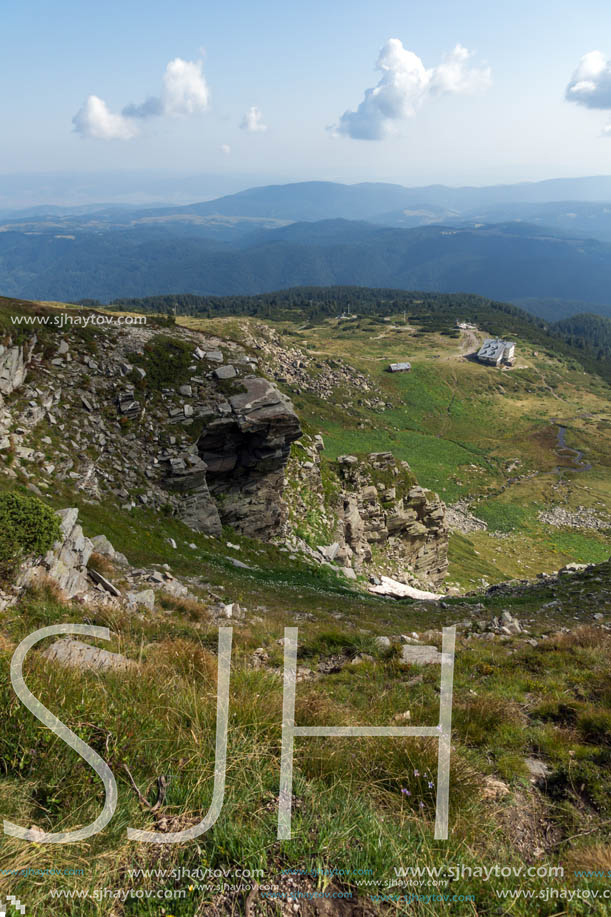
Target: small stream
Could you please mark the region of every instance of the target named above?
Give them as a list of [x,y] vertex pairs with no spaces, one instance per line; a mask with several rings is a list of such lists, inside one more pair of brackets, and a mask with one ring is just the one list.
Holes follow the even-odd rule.
[[569,458],[573,463],[573,467],[567,465],[557,466],[553,469],[556,473],[561,474],[568,471],[577,472],[584,472],[592,469],[592,464],[583,460],[583,451],[566,446],[566,438],[567,428],[555,421],[558,428],[556,447],[555,451],[560,456]]

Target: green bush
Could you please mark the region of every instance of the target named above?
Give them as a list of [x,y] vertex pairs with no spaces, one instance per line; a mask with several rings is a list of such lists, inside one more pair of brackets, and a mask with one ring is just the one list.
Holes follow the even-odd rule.
[[45,553],[59,537],[60,533],[59,519],[53,510],[36,497],[15,492],[0,494],[0,576],[5,578],[11,574],[24,555]]
[[165,387],[176,386],[187,382],[190,377],[189,367],[193,359],[193,346],[169,336],[160,334],[156,336],[145,346],[143,355],[133,356],[133,362],[145,368],[146,376],[142,383],[145,387],[155,390],[160,390]]

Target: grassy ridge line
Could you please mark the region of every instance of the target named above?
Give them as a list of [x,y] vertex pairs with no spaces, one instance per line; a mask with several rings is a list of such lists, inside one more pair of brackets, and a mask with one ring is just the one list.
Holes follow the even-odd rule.
[[179,314],[206,317],[229,315],[249,315],[274,320],[318,322],[348,309],[361,315],[381,316],[407,310],[411,321],[419,324],[423,330],[453,332],[456,319],[474,322],[497,336],[512,334],[532,343],[580,360],[590,372],[596,372],[611,382],[611,363],[609,359],[607,320],[601,319],[603,331],[598,323],[559,324],[548,323],[513,305],[466,293],[438,293],[355,287],[299,287],[251,296],[202,296],[182,294],[114,300],[109,309],[164,313],[175,308]]

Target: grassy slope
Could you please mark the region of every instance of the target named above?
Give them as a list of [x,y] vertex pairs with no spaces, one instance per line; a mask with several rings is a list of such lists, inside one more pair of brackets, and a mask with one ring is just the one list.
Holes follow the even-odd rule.
[[[210,803],[214,749],[216,626],[209,621],[204,590],[201,604],[166,603],[145,616],[65,605],[50,592],[35,594],[0,615],[0,687],[5,718],[0,740],[0,805],[3,816],[21,824],[68,830],[91,820],[100,812],[101,786],[88,768],[17,703],[9,684],[8,667],[15,644],[37,626],[75,620],[108,625],[114,634],[110,647],[142,662],[135,676],[74,675],[44,663],[34,652],[25,667],[30,690],[109,762],[119,784],[119,807],[111,825],[87,844],[37,847],[6,839],[0,848],[0,871],[27,867],[83,869],[83,876],[13,878],[0,873],[0,890],[18,894],[36,915],[163,915],[159,902],[52,901],[50,889],[160,888],[162,881],[128,878],[127,867],[251,867],[276,878],[283,868],[371,869],[375,880],[393,880],[395,866],[562,864],[565,880],[462,879],[443,891],[474,896],[478,914],[533,914],[533,902],[500,903],[495,892],[512,886],[541,891],[545,886],[602,889],[604,882],[576,877],[573,870],[609,867],[606,827],[609,817],[609,644],[600,629],[591,627],[593,610],[609,613],[610,567],[520,593],[449,601],[444,609],[359,595],[326,571],[314,572],[277,549],[227,533],[219,540],[195,534],[179,523],[139,508],[131,512],[85,502],[60,488],[47,498],[56,506],[79,504],[86,534],[105,533],[133,564],[167,563],[198,592],[197,580],[248,610],[246,624],[235,626],[227,793],[219,822],[196,842],[161,850],[127,842],[125,826],[154,827],[154,818],[140,807],[123,769],[126,763],[143,791],[161,774],[172,775],[164,816],[179,818],[178,828],[199,819]],[[571,416],[578,398],[576,370],[561,367],[564,414],[549,396],[534,397],[521,382],[508,398],[487,387],[500,378],[506,391],[521,370],[500,376],[450,358],[458,342],[434,338],[415,341],[410,332],[398,331],[392,342],[372,343],[369,331],[324,341],[322,328],[307,339],[314,348],[332,348],[372,372],[394,402],[400,392],[410,408],[373,416],[347,414],[304,397],[302,409],[311,425],[324,430],[330,455],[348,449],[392,448],[405,427],[405,455],[425,485],[434,474],[458,477],[445,495],[498,488],[504,461],[521,455],[524,463],[548,462],[547,473],[521,485],[528,494],[513,499],[514,488],[487,502],[500,527],[521,508],[532,515],[528,498],[544,502],[552,457],[542,433],[550,416]],[[482,602],[482,621],[509,609],[528,625],[536,647],[519,637],[491,641],[458,641],[455,678],[450,839],[446,844],[432,840],[433,805],[427,773],[434,783],[435,749],[428,740],[301,740],[296,743],[294,837],[289,843],[275,840],[282,696],[280,638],[286,625],[300,626],[300,664],[313,668],[333,654],[367,652],[373,660],[298,686],[297,718],[300,723],[388,724],[408,709],[413,725],[438,721],[438,671],[399,666],[396,653],[378,650],[372,637],[432,629],[431,642],[438,642],[440,627],[472,617],[471,605]],[[485,535],[455,538],[452,557],[466,580],[514,565],[509,551],[523,538],[525,550],[534,550],[536,539],[520,516],[520,532],[499,542]],[[517,425],[497,442],[488,427],[468,427],[481,412],[474,399],[507,405]],[[190,891],[164,911],[179,917],[214,913],[207,892]],[[418,903],[393,907],[390,913],[474,914],[473,903]],[[523,760],[528,754],[545,760],[551,771],[545,794],[532,792]],[[595,469],[584,483],[574,475],[575,504],[592,494],[605,498],[603,473]],[[383,361],[406,355],[403,335],[416,368],[409,378],[382,374]],[[599,423],[604,408],[597,381],[587,378],[581,395]],[[487,778],[503,779],[510,791],[497,799],[482,792]],[[257,672],[248,665],[254,648],[267,650],[271,668]],[[453,374],[467,390],[447,411]],[[605,429],[587,456],[605,460]],[[571,435],[584,438],[589,420],[573,420]],[[559,903],[539,901],[536,913],[558,914]],[[591,903],[575,904],[571,913],[605,913]],[[352,891],[368,901],[372,891],[351,880]],[[429,445],[416,455],[406,449],[418,437]],[[189,889],[185,879],[166,879],[165,887]],[[257,569],[235,569],[231,555]],[[244,899],[237,896],[234,914],[244,913]],[[600,541],[583,535],[587,551]],[[572,634],[555,635],[560,626],[572,626]],[[533,419],[526,419],[517,403],[527,405]],[[551,562],[555,556],[543,545],[542,556]]]
[[[185,879],[147,880],[127,877],[126,867],[242,867],[262,869],[271,879],[287,868],[369,869],[377,881],[394,879],[394,865],[426,864],[430,866],[547,863],[565,866],[564,887],[601,888],[600,881],[575,879],[573,869],[593,868],[609,814],[609,754],[608,637],[587,626],[569,635],[546,638],[532,648],[520,637],[501,642],[458,641],[455,678],[450,841],[432,841],[436,749],[431,740],[300,740],[296,744],[293,840],[281,843],[275,838],[282,695],[282,651],[276,642],[286,624],[300,626],[300,664],[315,669],[318,661],[338,653],[368,652],[373,660],[298,687],[297,718],[301,724],[388,724],[407,709],[414,724],[438,721],[437,669],[423,671],[398,665],[396,653],[379,651],[372,636],[430,626],[430,611],[405,604],[360,601],[311,583],[280,589],[267,558],[269,581],[225,568],[202,553],[196,566],[206,579],[260,614],[234,630],[227,793],[219,822],[196,842],[160,851],[126,841],[126,825],[158,828],[152,816],[140,807],[126,777],[125,763],[145,792],[160,773],[172,775],[163,817],[179,819],[177,827],[185,827],[209,807],[214,749],[216,627],[210,624],[203,604],[171,602],[144,616],[90,609],[86,621],[110,626],[114,636],[110,647],[142,662],[135,676],[80,676],[45,664],[36,653],[26,664],[29,688],[109,763],[119,782],[119,805],[111,826],[86,844],[33,848],[7,838],[0,853],[0,868],[82,868],[85,875],[0,880],[40,914],[159,914],[159,906],[130,900],[123,909],[108,911],[108,902],[53,903],[50,888],[188,888]],[[0,803],[4,816],[18,823],[64,830],[92,820],[100,810],[101,787],[86,766],[15,702],[8,681],[8,665],[14,645],[35,627],[82,618],[78,611],[42,591],[2,615],[1,678],[4,711]],[[530,638],[564,623],[588,622],[582,595],[611,586],[608,567],[551,588],[545,584],[523,596],[487,598],[483,619],[508,607],[530,626]],[[507,880],[470,878],[451,884],[451,893],[474,894],[479,913],[497,913],[496,891],[507,887]],[[544,760],[550,769],[547,794],[532,794],[523,758],[530,754]],[[193,891],[165,912],[182,917],[206,913],[207,892]],[[397,906],[397,912],[473,914],[472,905],[436,905]],[[179,536],[175,567],[192,567],[180,530],[161,524],[158,534]],[[247,660],[256,647],[265,647],[271,661],[268,671],[250,670]],[[502,779],[510,790],[500,798],[485,798],[486,778]],[[464,619],[466,605],[450,602],[443,615],[444,625]],[[146,530],[137,526],[143,537],[135,556],[142,561],[157,556],[156,544],[146,558]],[[366,901],[373,891],[353,880],[342,883]],[[535,878],[510,884],[539,891],[551,881]],[[254,547],[242,541],[241,557],[262,562]],[[537,622],[540,606],[556,600],[543,625]],[[532,914],[532,903],[521,903],[511,913]],[[115,526],[118,547],[132,551]],[[539,914],[558,913],[542,904]]]

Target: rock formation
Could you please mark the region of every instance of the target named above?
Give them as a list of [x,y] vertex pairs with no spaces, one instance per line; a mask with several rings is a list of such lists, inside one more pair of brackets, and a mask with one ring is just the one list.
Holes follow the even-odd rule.
[[87,591],[91,584],[88,579],[87,563],[93,550],[93,542],[84,536],[82,528],[78,523],[78,510],[74,508],[67,508],[59,511],[61,538],[46,555],[33,565],[27,565],[18,582],[18,586],[25,586],[35,582],[42,576],[52,579],[67,597],[71,598]]
[[444,505],[437,495],[415,484],[407,463],[397,462],[391,453],[371,453],[365,460],[360,461],[352,456],[341,456],[338,460],[338,475],[342,488],[339,504],[340,561],[343,555],[358,568],[370,563],[377,547],[387,558],[404,564],[418,580],[436,585],[442,582],[446,572],[448,539]]
[[281,497],[283,486],[283,472],[289,456],[291,443],[301,436],[299,422],[289,399],[280,393],[274,384],[263,378],[250,375],[241,380],[243,391],[229,397],[231,412],[216,418],[207,424],[197,442],[198,452],[206,467],[206,480],[212,496],[216,500],[221,520],[247,535],[264,539],[277,532],[285,520],[287,511]]
[[36,343],[36,337],[34,334],[26,345],[13,345],[11,341],[6,345],[0,344],[0,395],[9,395],[23,384],[27,373],[27,366]]
[[[128,509],[138,504],[174,513],[195,530],[218,536],[227,523],[243,533],[265,539],[279,532],[288,512],[282,498],[283,472],[293,440],[300,436],[299,422],[289,399],[270,381],[253,373],[258,361],[235,343],[178,328],[172,330],[171,339],[192,362],[185,377],[162,386],[149,384],[151,350],[163,358],[163,337],[152,328],[103,328],[92,343],[67,330],[61,340],[45,339],[36,350],[34,336],[27,346],[0,347],[0,391],[7,395],[7,405],[0,405],[0,453],[11,451],[13,464],[6,473],[34,478],[41,492],[65,480],[91,500],[111,499]],[[20,387],[18,399],[12,394]]]
[[[302,533],[311,536],[317,534],[321,540],[324,532],[330,540],[329,544],[317,544],[318,551],[325,561],[339,565],[347,573],[385,573],[403,581],[410,578],[415,585],[440,586],[447,571],[448,531],[444,504],[436,494],[419,486],[406,462],[397,461],[391,452],[372,453],[365,457],[344,454],[335,462],[321,462],[322,440],[320,436],[313,440],[302,443],[303,452],[291,461],[289,472],[292,482],[293,523],[299,528],[303,519],[317,520],[321,532]],[[309,494],[315,495],[309,502]]]
[[192,452],[184,456],[166,459],[167,473],[164,479],[164,484],[168,489],[181,495],[182,499],[178,511],[180,518],[195,530],[218,536],[221,532],[222,526],[218,508],[210,494],[207,482],[208,465]]

